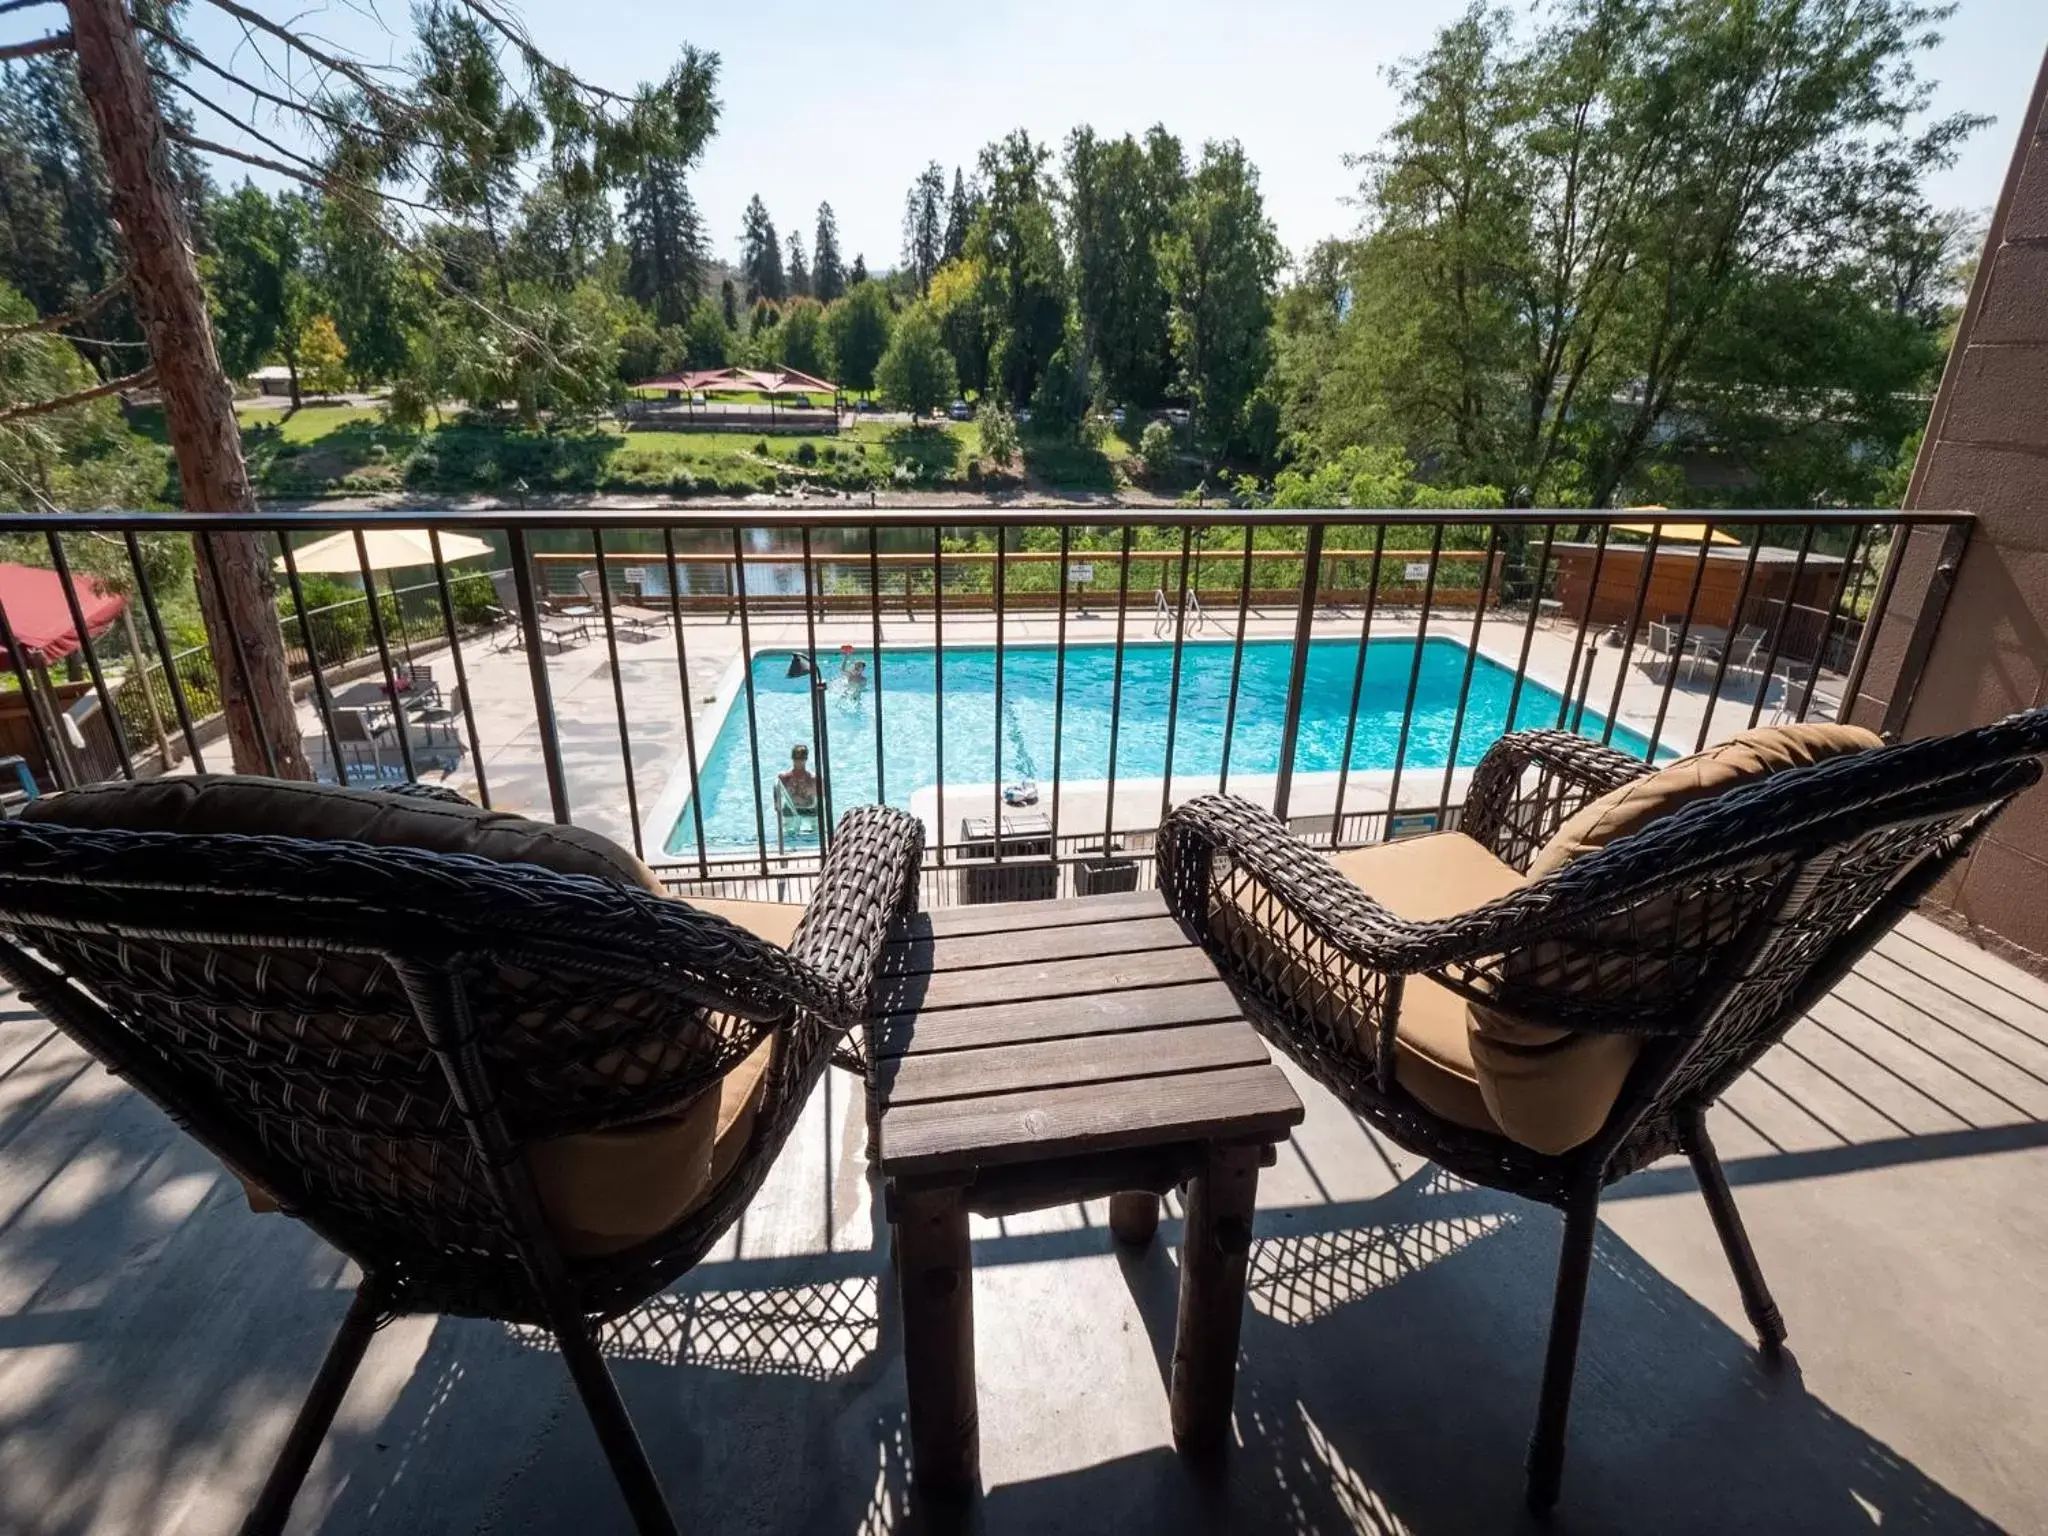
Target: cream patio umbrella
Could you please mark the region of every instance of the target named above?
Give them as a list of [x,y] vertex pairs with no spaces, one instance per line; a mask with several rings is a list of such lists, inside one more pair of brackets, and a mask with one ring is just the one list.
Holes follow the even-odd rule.
[[[337,574],[361,574],[365,563],[372,571],[432,565],[435,559],[428,530],[379,528],[363,531],[365,562],[359,558],[354,531],[344,530],[292,551],[297,568],[302,573]],[[452,562],[491,554],[491,546],[483,539],[455,533],[442,533],[439,541],[444,562]],[[279,572],[286,568],[281,555],[272,563]]]

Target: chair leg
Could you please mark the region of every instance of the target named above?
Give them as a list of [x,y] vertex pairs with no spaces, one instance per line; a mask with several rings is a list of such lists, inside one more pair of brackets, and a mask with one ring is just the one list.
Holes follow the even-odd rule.
[[1707,1132],[1703,1116],[1694,1116],[1680,1126],[1681,1141],[1689,1158],[1740,1291],[1743,1304],[1766,1356],[1775,1356],[1787,1338],[1787,1328],[1765,1282],[1718,1157]]
[[1599,1191],[1596,1185],[1578,1193],[1565,1208],[1565,1223],[1536,1425],[1528,1453],[1526,1495],[1528,1506],[1539,1514],[1553,1508],[1559,1496],[1568,1415],[1587,1288],[1597,1228]]
[[579,1318],[555,1330],[556,1338],[640,1536],[675,1536],[678,1529],[615,1383],[598,1350],[588,1325]]
[[382,1311],[367,1281],[359,1289],[321,1365],[266,1482],[242,1526],[243,1536],[266,1536],[282,1530],[305,1477],[378,1326]]

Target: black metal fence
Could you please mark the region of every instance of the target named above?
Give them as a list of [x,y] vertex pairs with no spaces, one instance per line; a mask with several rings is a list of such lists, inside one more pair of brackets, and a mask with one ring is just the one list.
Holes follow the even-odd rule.
[[[755,897],[800,898],[815,874],[837,812],[868,797],[910,805],[928,820],[930,901],[1036,898],[1150,884],[1152,829],[1173,801],[1214,788],[1254,795],[1314,842],[1338,849],[1456,823],[1464,773],[1501,730],[1539,724],[1575,729],[1652,757],[1690,751],[1748,725],[1838,715],[1855,696],[1895,583],[1888,553],[1915,528],[1966,539],[1965,514],[1660,512],[1643,534],[1644,513],[1337,511],[776,508],[772,510],[267,513],[248,518],[136,514],[0,515],[0,531],[40,535],[59,574],[84,573],[129,595],[141,642],[122,649],[91,635],[68,662],[73,703],[0,611],[6,699],[20,717],[17,736],[44,786],[226,765],[213,656],[192,634],[190,576],[168,586],[137,540],[192,541],[202,563],[209,529],[260,530],[277,548],[280,637],[301,695],[299,727],[325,776],[362,784],[440,773],[491,805],[493,780],[529,779],[553,816],[620,832],[672,887]],[[429,528],[436,558],[405,584],[373,567],[363,540],[355,593],[313,602],[293,552],[318,535]],[[1591,538],[1590,593],[1609,549],[1636,545],[1626,618],[1579,622],[1563,610],[1558,554]],[[560,704],[557,685],[601,644],[605,706]],[[440,536],[462,531],[489,543],[485,567],[440,559]],[[645,692],[655,671],[674,673],[665,701]],[[516,684],[516,731],[503,719],[508,680]],[[495,702],[480,705],[477,678],[495,679]],[[779,770],[794,738],[807,764]],[[76,746],[81,713],[98,735]],[[1715,549],[1717,530],[1749,550]]]

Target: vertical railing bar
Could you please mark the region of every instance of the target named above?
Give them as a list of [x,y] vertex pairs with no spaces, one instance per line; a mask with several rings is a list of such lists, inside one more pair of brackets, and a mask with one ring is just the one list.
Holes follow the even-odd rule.
[[1852,539],[1844,558],[1843,575],[1829,609],[1829,616],[1820,636],[1816,654],[1811,664],[1799,707],[1793,717],[1795,721],[1805,722],[1821,669],[1825,664],[1831,642],[1848,592],[1851,573],[1860,559],[1864,528],[1852,530]]
[[1887,609],[1913,526],[1909,521],[1894,520],[1891,544],[1858,645],[1840,705],[1838,721],[1846,723],[1853,712],[1865,678],[1880,623]]
[[875,760],[877,780],[876,803],[887,805],[883,710],[883,633],[881,611],[881,576],[879,560],[879,525],[871,524],[868,529],[870,580],[870,599],[873,660],[873,684],[871,695],[874,701],[875,737]]
[[0,601],[0,644],[5,647],[22,696],[24,707],[52,781],[60,789],[72,787],[70,767],[59,744],[52,740],[49,727],[44,720],[43,702],[36,693],[31,673],[4,603]]
[[1443,828],[1448,819],[1452,783],[1455,774],[1472,679],[1479,654],[1486,602],[1498,551],[1499,523],[1490,524],[1485,557],[1482,563],[1473,624],[1469,638],[1458,703],[1449,744],[1437,818],[1438,829]]
[[[1711,521],[1702,525],[1701,545],[1686,606],[1673,645],[1666,683],[1662,693],[1645,753],[1645,761],[1654,763],[1677,677],[1678,667],[1685,654],[1716,530]],[[1732,643],[1732,632],[1727,639]]]
[[1534,628],[1541,609],[1543,582],[1548,570],[1557,525],[1551,524],[1546,526],[1543,544],[1534,581],[1531,590],[1530,604],[1503,727],[1505,733],[1514,731],[1519,700],[1526,681],[1528,659],[1532,649]]
[[1363,685],[1368,659],[1372,625],[1376,612],[1377,589],[1381,574],[1387,524],[1380,522],[1375,527],[1374,548],[1360,630],[1359,651],[1355,669],[1332,822],[1331,847],[1339,846],[1342,840],[1343,818]]
[[1774,629],[1748,724],[1753,730],[1759,722],[1781,654],[1784,638],[1789,627],[1804,570],[1815,536],[1817,525],[1809,521],[1805,526],[1794,568],[1785,596],[1780,603],[1779,621]]
[[758,735],[759,730],[745,571],[742,530],[736,523],[732,531],[735,587],[741,635],[741,653],[743,688],[748,720],[748,738],[760,874],[764,881],[769,874],[765,838],[765,812],[761,783],[762,771]]
[[[204,761],[186,694],[172,662],[172,654],[157,605],[152,585],[147,576],[136,534],[131,530],[123,535],[131,568],[135,573],[148,625],[157,649],[161,667],[195,772],[205,772]],[[31,709],[31,720],[37,718]]]
[[829,850],[834,811],[831,788],[828,725],[826,720],[815,621],[816,601],[822,600],[822,589],[817,587],[813,553],[812,528],[806,524],[801,531],[806,631],[811,670],[807,677],[813,741],[812,748],[816,756],[820,798],[819,845],[821,859]]
[[1399,807],[1398,793],[1404,770],[1428,627],[1442,551],[1444,525],[1440,522],[1433,525],[1428,567],[1411,665],[1411,673],[1397,743],[1396,759],[1390,783],[1381,842],[1391,841],[1395,817]]
[[943,554],[941,525],[933,523],[933,589],[935,723],[935,819],[937,824],[934,850],[938,867],[943,869],[945,865],[946,828],[944,804],[944,660],[942,587],[943,583]]
[[1069,566],[1072,527],[1064,522],[1060,527],[1060,540],[1058,574],[1060,585],[1055,654],[1055,693],[1053,730],[1052,837],[1056,854],[1059,848],[1062,774],[1063,766],[1063,715],[1066,666],[1069,595]]
[[326,737],[337,786],[347,787],[349,781],[338,732],[334,723],[332,702],[314,641],[300,575],[288,533],[280,528],[276,533],[287,576],[287,583],[301,628],[310,674],[310,685],[316,712]]
[[993,781],[992,826],[994,834],[993,859],[999,867],[1003,861],[1003,729],[1005,636],[1004,613],[1006,572],[1005,567],[1006,530],[1000,524],[994,529],[996,549],[992,567],[992,595],[995,622],[993,700]]
[[590,530],[597,574],[600,604],[612,681],[628,809],[635,855],[645,861],[645,850],[640,820],[634,765],[630,745],[630,732],[609,587],[609,570],[600,527],[593,524]]
[[1122,672],[1125,650],[1129,581],[1134,525],[1126,523],[1123,528],[1119,572],[1117,629],[1114,648],[1110,727],[1105,782],[1105,813],[1102,858],[1105,864],[1113,857],[1114,847],[1113,829],[1115,786],[1120,727]]
[[1253,525],[1246,524],[1240,575],[1240,600],[1225,718],[1219,777],[1218,794],[1226,793],[1233,745],[1235,718],[1240,689],[1242,663],[1247,630],[1252,577],[1255,530]]
[[524,529],[514,524],[506,529],[518,612],[528,663],[529,675],[553,818],[559,825],[570,822],[570,810],[557,724],[539,624],[534,575]]
[[[1648,593],[1664,526],[1662,520],[1655,520],[1645,549],[1643,567],[1632,608],[1628,627],[1625,631],[1616,676],[1605,723],[1600,739],[1603,746],[1610,742],[1617,724],[1620,704],[1637,635],[1641,632]],[[1583,698],[1579,712],[1574,719],[1574,730],[1578,729],[1583,717]],[[1586,675],[1590,686],[1591,667]]]
[[408,781],[417,781],[418,774],[411,748],[404,706],[397,683],[386,631],[383,625],[375,583],[368,557],[364,531],[358,526],[353,534],[365,591],[367,612],[385,680],[404,771]]
[[1283,713],[1274,797],[1274,816],[1284,823],[1288,819],[1300,721],[1320,577],[1321,552],[1324,540],[1324,524],[1316,523],[1309,525],[1303,554],[1295,627]]
[[1763,525],[1757,525],[1752,528],[1753,539],[1747,555],[1732,614],[1729,638],[1717,662],[1713,681],[1693,749],[1695,753],[1704,749],[1734,650],[1736,638],[1742,627],[1742,621],[1764,537]]
[[664,524],[662,531],[672,623],[679,674],[679,690],[689,784],[689,797],[696,841],[699,878],[708,877],[708,864],[693,714],[693,698],[679,589],[680,581],[672,525]]
[[[275,751],[263,717],[256,687],[241,634],[236,626],[228,625],[228,635],[239,682],[248,704],[252,724],[261,741],[265,766],[269,776],[276,777],[277,769]],[[220,595],[224,589],[210,534],[195,535],[194,542],[206,564],[215,592]],[[222,706],[225,712],[225,689]]]
[[118,760],[125,778],[135,779],[133,760],[119,716],[94,648],[59,535],[54,530],[46,533],[46,539],[73,624],[96,694],[107,717]]
[[1189,570],[1193,530],[1190,525],[1183,528],[1175,618],[1174,648],[1170,678],[1161,799],[1159,818],[1162,825],[1170,809],[1176,738],[1178,697],[1182,673],[1186,613],[1188,604]]
[[485,809],[492,808],[478,730],[458,631],[455,611],[438,529],[431,526],[428,530],[438,595],[455,675],[455,685],[461,694],[466,733],[469,739],[472,762],[480,800]]
[[[1609,523],[1602,522],[1598,529],[1584,612],[1580,618],[1577,632],[1574,637],[1572,657],[1560,698],[1555,728],[1564,729],[1578,688],[1581,654],[1585,651],[1588,632],[1593,629],[1593,614],[1598,601],[1599,580],[1603,570],[1610,529]],[[1586,662],[1588,676],[1592,668],[1593,657],[1589,656]],[[1598,644],[1597,637],[1593,643],[1595,656]]]

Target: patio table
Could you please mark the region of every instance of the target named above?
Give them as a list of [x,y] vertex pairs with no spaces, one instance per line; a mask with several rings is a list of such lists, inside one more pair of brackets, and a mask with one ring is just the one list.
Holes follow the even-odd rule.
[[1192,1455],[1218,1450],[1227,1440],[1258,1174],[1302,1117],[1302,1104],[1204,951],[1187,940],[1156,890],[1064,900],[962,906],[899,919],[886,954],[869,1077],[869,1109],[894,1245],[903,1317],[913,1479],[928,1494],[958,1495],[979,1480],[969,1215],[999,1216],[1108,1195],[1113,1232],[1127,1244],[1151,1241],[1164,1191],[1186,1185],[1178,1312],[1170,1394],[1175,1443]]

